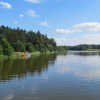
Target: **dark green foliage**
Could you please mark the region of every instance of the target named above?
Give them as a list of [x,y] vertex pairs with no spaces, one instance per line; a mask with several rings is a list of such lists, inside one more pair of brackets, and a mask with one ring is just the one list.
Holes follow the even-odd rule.
[[99,45],[97,45],[91,44],[93,45],[85,44],[80,44],[82,45],[72,46],[68,46],[69,50],[78,50],[79,51],[91,49],[99,49]]
[[51,53],[52,52],[54,51],[52,45],[48,45],[48,49]]
[[97,48],[100,49],[100,43]]
[[41,44],[39,46],[39,51],[42,53],[49,51],[48,50],[45,45]]
[[2,45],[0,45],[0,54],[4,53],[2,52],[3,50],[2,49]]
[[[56,50],[57,47],[56,44],[55,40],[52,38],[48,38],[48,37],[45,33],[45,35],[40,33],[40,31],[36,32],[36,33],[32,31],[31,30],[27,32],[28,31],[19,28],[19,26],[16,30],[15,28],[13,29],[12,29],[9,27],[8,26],[6,27],[2,25],[0,28],[0,38],[4,37],[9,43],[12,47],[14,50],[15,51],[25,51],[24,47],[25,46],[26,48],[26,44],[30,42],[30,44],[31,42],[33,46],[34,44],[34,47],[33,47],[29,46],[28,49],[29,47],[28,51],[32,51],[32,48],[36,47],[35,48],[34,50],[33,48],[33,51],[37,50],[38,51],[41,44],[45,46],[43,46],[44,49],[39,50],[42,52],[46,52],[47,50],[51,51]],[[19,46],[18,44],[22,45],[23,42],[24,46],[23,46]],[[18,41],[18,40],[22,43],[17,43]],[[51,46],[49,49],[48,46],[51,45]]]
[[23,43],[19,40],[18,40],[15,45],[15,51],[20,52],[24,52],[25,51],[25,47]]
[[58,46],[57,49],[59,51],[68,51],[69,50],[67,46]]
[[39,51],[38,45],[36,45],[34,46],[36,51]]
[[31,52],[35,52],[36,51],[32,43],[27,43],[26,46],[26,51]]
[[12,54],[13,50],[11,46],[7,41],[6,39],[2,38],[1,42],[3,50],[3,54],[9,56]]

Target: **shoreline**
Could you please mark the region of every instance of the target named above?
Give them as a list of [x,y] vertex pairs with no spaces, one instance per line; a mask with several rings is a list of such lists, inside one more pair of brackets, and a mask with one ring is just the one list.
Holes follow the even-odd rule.
[[[11,58],[21,58],[21,54],[24,52],[13,52],[11,56],[7,57],[9,56],[4,55],[0,55],[0,59]],[[38,51],[34,52],[30,53],[32,52],[27,52],[32,55],[36,55],[47,54],[59,52],[57,51],[49,52],[49,51],[45,53],[42,53]],[[25,51],[24,53],[26,53]]]

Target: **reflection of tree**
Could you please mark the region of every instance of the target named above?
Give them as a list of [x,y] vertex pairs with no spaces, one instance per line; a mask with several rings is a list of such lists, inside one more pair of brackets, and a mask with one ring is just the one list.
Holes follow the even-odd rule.
[[1,62],[0,63],[0,71],[1,81],[3,81],[3,82],[7,80],[12,80],[12,79],[17,77],[17,78],[21,79],[19,78],[23,78],[27,76],[27,75],[31,75],[32,76],[36,73],[38,73],[40,76],[41,72],[46,71],[48,70],[48,66],[50,63],[51,60],[53,65],[55,62],[54,62],[56,58],[57,54],[42,54],[44,55],[40,55],[32,57],[29,59],[20,59],[22,58],[18,59],[7,59]]
[[57,54],[59,55],[66,56],[68,52],[58,52]]
[[93,56],[91,55],[95,56],[93,55],[99,55],[100,53],[98,52],[74,52],[74,55],[85,56]]

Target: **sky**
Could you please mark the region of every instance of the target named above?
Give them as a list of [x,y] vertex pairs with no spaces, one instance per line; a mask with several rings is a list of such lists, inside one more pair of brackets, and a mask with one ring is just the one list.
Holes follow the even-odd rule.
[[82,44],[100,44],[100,0],[1,0],[3,1],[0,0],[0,25],[9,26],[7,27],[15,28],[19,27],[20,29],[24,29],[27,31],[33,30],[31,31],[36,32],[39,30],[41,33],[42,34],[47,34],[49,38],[54,38],[58,46],[61,45],[72,46]]

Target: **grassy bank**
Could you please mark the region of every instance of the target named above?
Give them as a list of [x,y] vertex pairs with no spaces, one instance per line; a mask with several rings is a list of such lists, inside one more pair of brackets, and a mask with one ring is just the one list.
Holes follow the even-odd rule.
[[[9,58],[16,58],[21,57],[21,54],[24,52],[13,52],[11,56],[10,55]],[[32,55],[36,55],[45,54],[38,51],[34,52],[27,52]],[[7,58],[8,58],[8,57],[9,56],[1,55],[0,54],[0,59]],[[58,51],[51,52],[47,51],[49,52],[46,52],[46,54],[54,53]],[[26,53],[25,51],[24,53]]]

